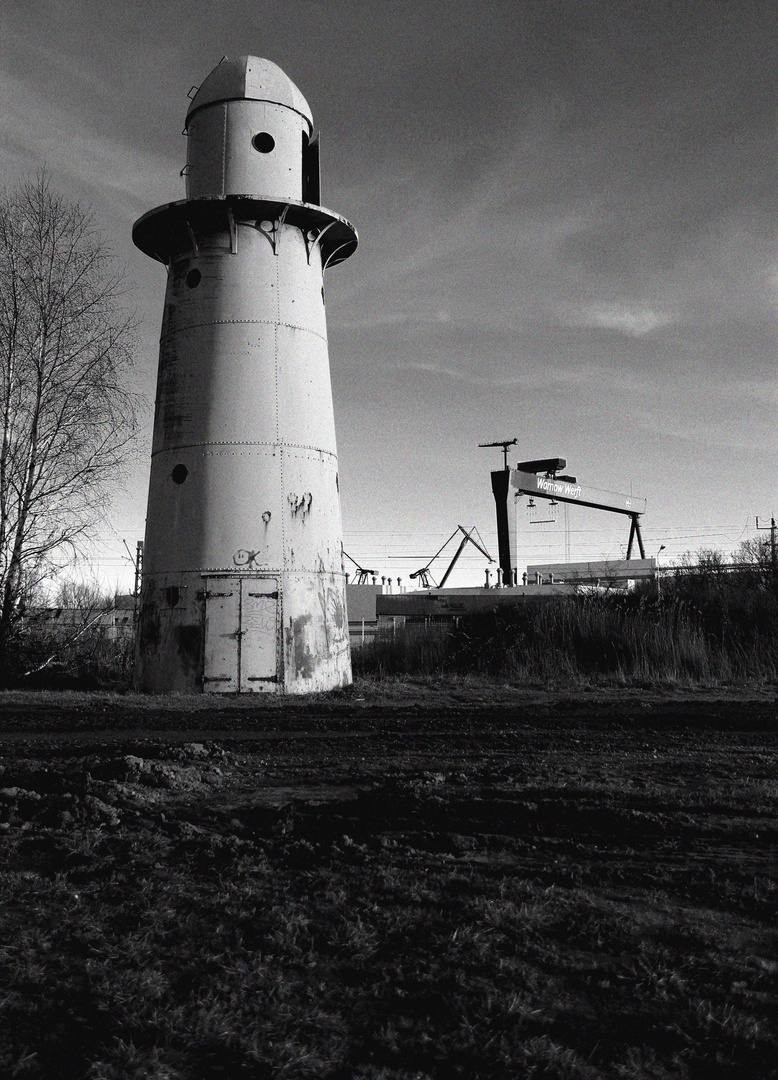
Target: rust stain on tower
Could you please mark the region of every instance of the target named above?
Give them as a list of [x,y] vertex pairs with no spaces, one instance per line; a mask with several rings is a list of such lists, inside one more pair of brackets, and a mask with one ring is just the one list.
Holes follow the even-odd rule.
[[337,459],[323,289],[324,270],[349,257],[357,247],[357,233],[348,220],[320,206],[318,146],[310,110],[300,91],[274,63],[255,57],[222,60],[195,93],[187,113],[186,199],[157,208],[136,221],[132,239],[142,251],[166,265],[168,276],[162,330],[142,583],[136,683],[139,689],[155,692],[311,692],[351,682]]

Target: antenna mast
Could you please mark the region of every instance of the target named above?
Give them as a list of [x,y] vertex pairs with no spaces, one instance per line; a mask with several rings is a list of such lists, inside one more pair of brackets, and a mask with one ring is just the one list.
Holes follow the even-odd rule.
[[501,447],[504,457],[504,469],[508,471],[508,447],[518,444],[518,439],[515,438],[511,440],[497,441],[478,445],[483,448],[488,447]]

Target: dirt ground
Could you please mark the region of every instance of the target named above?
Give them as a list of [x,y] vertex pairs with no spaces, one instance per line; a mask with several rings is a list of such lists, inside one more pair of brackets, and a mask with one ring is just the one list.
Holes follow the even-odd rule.
[[292,1077],[367,1078],[530,1077],[694,1077],[754,1080],[778,1075],[778,935],[776,931],[778,811],[778,712],[775,689],[701,691],[615,690],[573,693],[464,682],[445,685],[421,680],[361,683],[341,693],[299,700],[6,693],[0,696],[0,875],[3,902],[0,988],[0,1075],[31,1077]]

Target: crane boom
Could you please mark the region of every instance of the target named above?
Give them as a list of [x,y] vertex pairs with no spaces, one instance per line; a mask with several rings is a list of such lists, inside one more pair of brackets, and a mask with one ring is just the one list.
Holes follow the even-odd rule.
[[520,493],[547,499],[577,504],[632,516],[645,513],[646,507],[646,499],[592,488],[583,488],[580,484],[559,478],[541,476],[517,469],[511,471],[511,486]]
[[561,502],[576,504],[621,514],[630,517],[631,524],[626,556],[628,560],[631,556],[633,541],[637,540],[640,557],[645,560],[645,553],[639,520],[646,509],[646,499],[618,493],[583,487],[571,478],[541,476],[517,469],[510,471],[510,484],[518,493]]
[[474,539],[472,534],[478,531],[474,525],[469,531],[460,524],[438,550],[424,566],[409,575],[412,580],[418,578],[423,588],[429,588],[431,583],[430,567],[434,561],[457,534],[461,532],[463,537],[437,588],[443,588],[467,543],[472,543],[490,562],[494,561],[483,545]]
[[358,562],[343,549],[342,548],[342,553],[356,568],[357,573],[356,578],[356,584],[360,585],[368,583],[368,577],[377,574],[375,570],[363,568]]

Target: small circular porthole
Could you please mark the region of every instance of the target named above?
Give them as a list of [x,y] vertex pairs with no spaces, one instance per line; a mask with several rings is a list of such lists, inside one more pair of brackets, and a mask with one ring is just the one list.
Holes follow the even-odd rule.
[[252,142],[254,149],[261,153],[266,154],[271,152],[275,146],[275,141],[272,135],[266,132],[260,132],[253,137]]
[[201,273],[197,268],[190,270],[185,279],[187,286],[192,289],[198,286],[202,279]]
[[188,468],[183,464],[177,464],[173,469],[171,473],[171,478],[173,482],[179,485],[184,483],[188,475]]

